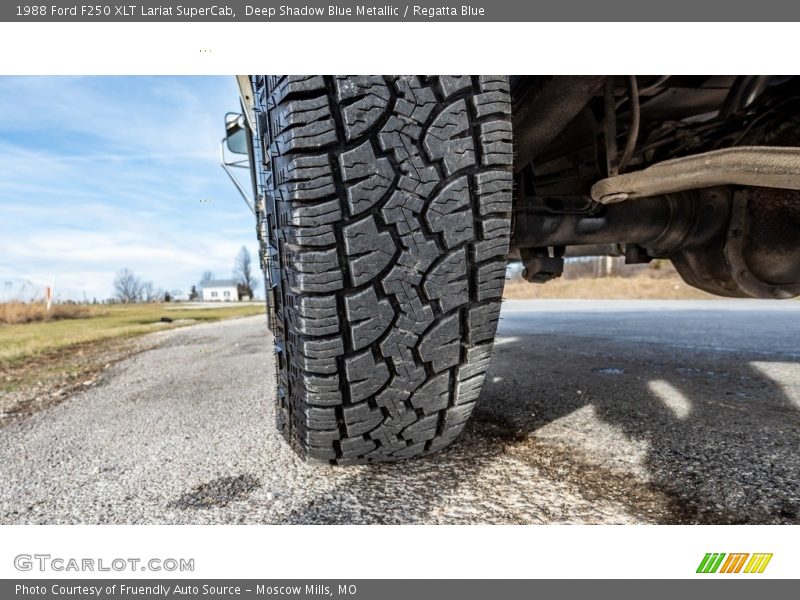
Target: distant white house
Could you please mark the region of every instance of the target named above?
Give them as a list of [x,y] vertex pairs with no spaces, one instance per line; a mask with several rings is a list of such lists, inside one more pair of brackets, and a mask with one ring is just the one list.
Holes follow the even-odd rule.
[[205,302],[232,302],[240,300],[238,289],[238,283],[234,280],[210,280],[202,284],[202,300]]

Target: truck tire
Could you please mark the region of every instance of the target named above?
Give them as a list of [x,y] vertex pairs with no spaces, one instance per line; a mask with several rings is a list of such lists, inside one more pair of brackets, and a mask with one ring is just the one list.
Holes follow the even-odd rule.
[[511,110],[508,79],[500,76],[267,76],[254,78],[259,125],[262,198],[258,203],[259,231],[276,347],[278,428],[303,459],[334,464],[392,461],[436,452],[451,443],[464,428],[481,390],[499,317],[509,240],[512,190]]

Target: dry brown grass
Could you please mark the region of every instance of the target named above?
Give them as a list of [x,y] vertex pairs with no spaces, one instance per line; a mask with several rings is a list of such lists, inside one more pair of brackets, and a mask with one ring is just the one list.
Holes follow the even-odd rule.
[[532,284],[520,279],[516,279],[506,282],[504,297],[510,299],[687,299],[713,299],[713,296],[690,286],[683,282],[677,274],[666,276],[652,276],[648,273],[631,277],[584,278],[567,280],[559,279],[543,284]]
[[56,320],[86,318],[90,316],[91,312],[88,306],[70,303],[52,304],[49,313],[45,301],[22,302],[18,301],[0,302],[0,324],[22,324],[43,321],[52,321]]
[[260,304],[219,303],[219,306],[198,310],[179,304],[144,303],[140,304],[84,305],[80,308],[87,310],[86,318],[61,318],[56,320],[25,322],[13,324],[0,324],[0,365],[5,361],[12,362],[59,349],[114,338],[125,338],[192,323],[264,314],[264,307]]

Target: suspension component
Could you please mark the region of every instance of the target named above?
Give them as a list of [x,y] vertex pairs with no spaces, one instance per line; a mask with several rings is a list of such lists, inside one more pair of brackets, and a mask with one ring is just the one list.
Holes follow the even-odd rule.
[[603,179],[592,186],[591,195],[596,202],[608,204],[695,189],[724,185],[753,186],[800,190],[800,148],[790,147],[762,147],[755,146],[722,149],[660,162],[642,170]]

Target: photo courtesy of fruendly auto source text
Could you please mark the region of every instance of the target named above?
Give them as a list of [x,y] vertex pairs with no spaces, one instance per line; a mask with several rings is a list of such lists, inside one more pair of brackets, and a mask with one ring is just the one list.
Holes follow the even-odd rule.
[[262,600],[266,598],[363,600],[612,595],[618,597],[794,598],[800,573],[800,73],[795,60],[800,8],[776,0],[642,3],[629,0],[548,2],[397,3],[208,1],[81,4],[75,0],[0,5],[0,597],[21,600]]

